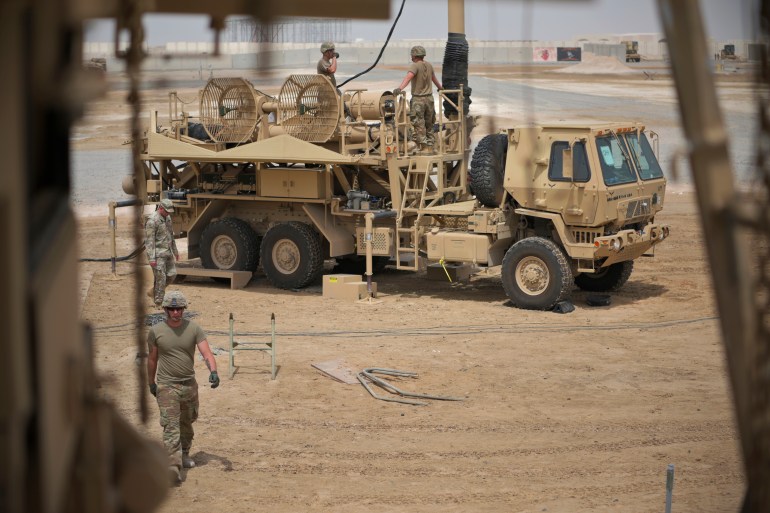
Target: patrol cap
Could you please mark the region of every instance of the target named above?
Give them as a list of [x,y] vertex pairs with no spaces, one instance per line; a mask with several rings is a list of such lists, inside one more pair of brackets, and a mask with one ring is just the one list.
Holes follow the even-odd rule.
[[166,198],[160,201],[160,205],[166,212],[173,213],[174,211],[174,206],[171,200]]
[[184,295],[179,291],[170,291],[166,293],[162,302],[162,307],[165,308],[169,307],[176,308],[187,308],[187,301]]
[[328,42],[328,41],[322,43],[320,49],[321,53],[323,53],[326,51],[331,50],[335,50],[335,44],[332,42]]
[[419,45],[418,45],[411,48],[410,55],[413,57],[425,57],[426,55],[426,51],[424,47]]

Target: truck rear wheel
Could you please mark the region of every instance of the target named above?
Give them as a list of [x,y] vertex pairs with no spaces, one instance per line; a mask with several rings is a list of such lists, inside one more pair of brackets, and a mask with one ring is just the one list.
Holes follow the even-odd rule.
[[259,264],[259,238],[249,224],[240,219],[227,217],[210,223],[201,234],[201,247],[200,256],[203,266],[208,269],[217,269],[254,272]]
[[575,277],[575,284],[582,290],[594,292],[605,292],[618,290],[628,281],[633,269],[634,261],[625,261],[616,263],[600,269],[595,273],[583,273]]
[[520,241],[509,248],[503,260],[501,276],[504,289],[513,304],[519,308],[537,310],[551,310],[558,302],[568,298],[573,281],[572,272],[567,258],[559,247],[553,242],[544,238],[532,237]]
[[305,287],[320,277],[323,267],[323,256],[319,236],[309,225],[298,222],[289,222],[276,225],[270,228],[263,238],[260,253],[263,269],[268,279],[274,286],[284,289],[296,289]]
[[490,207],[498,207],[502,201],[504,190],[503,182],[508,143],[506,134],[490,134],[480,140],[474,151],[471,166],[468,172],[471,190],[481,204]]

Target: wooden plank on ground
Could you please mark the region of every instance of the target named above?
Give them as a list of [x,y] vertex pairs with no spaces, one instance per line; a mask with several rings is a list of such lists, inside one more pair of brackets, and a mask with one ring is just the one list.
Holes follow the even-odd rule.
[[226,278],[230,279],[231,285],[231,289],[239,289],[244,287],[248,284],[254,273],[247,271],[236,271],[187,267],[182,267],[178,266],[176,269],[179,276],[192,276],[205,277]]
[[310,365],[330,377],[345,384],[360,384],[355,374],[342,359],[333,360],[324,362],[313,363]]

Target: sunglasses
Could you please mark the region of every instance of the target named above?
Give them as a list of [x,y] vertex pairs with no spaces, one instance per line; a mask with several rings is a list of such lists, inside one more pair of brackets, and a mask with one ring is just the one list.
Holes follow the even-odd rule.
[[184,310],[184,307],[166,307],[167,310],[172,311],[180,311]]

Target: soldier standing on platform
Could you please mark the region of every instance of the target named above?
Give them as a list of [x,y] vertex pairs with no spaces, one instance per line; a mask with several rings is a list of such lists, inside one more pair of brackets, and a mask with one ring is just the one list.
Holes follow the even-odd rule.
[[411,88],[410,119],[414,132],[415,142],[420,145],[420,154],[432,154],[434,141],[435,106],[432,90],[433,83],[440,91],[443,87],[436,76],[432,65],[424,59],[426,52],[423,46],[413,46],[410,52],[412,62],[406,75],[400,86],[393,91],[397,96],[411,82]]

